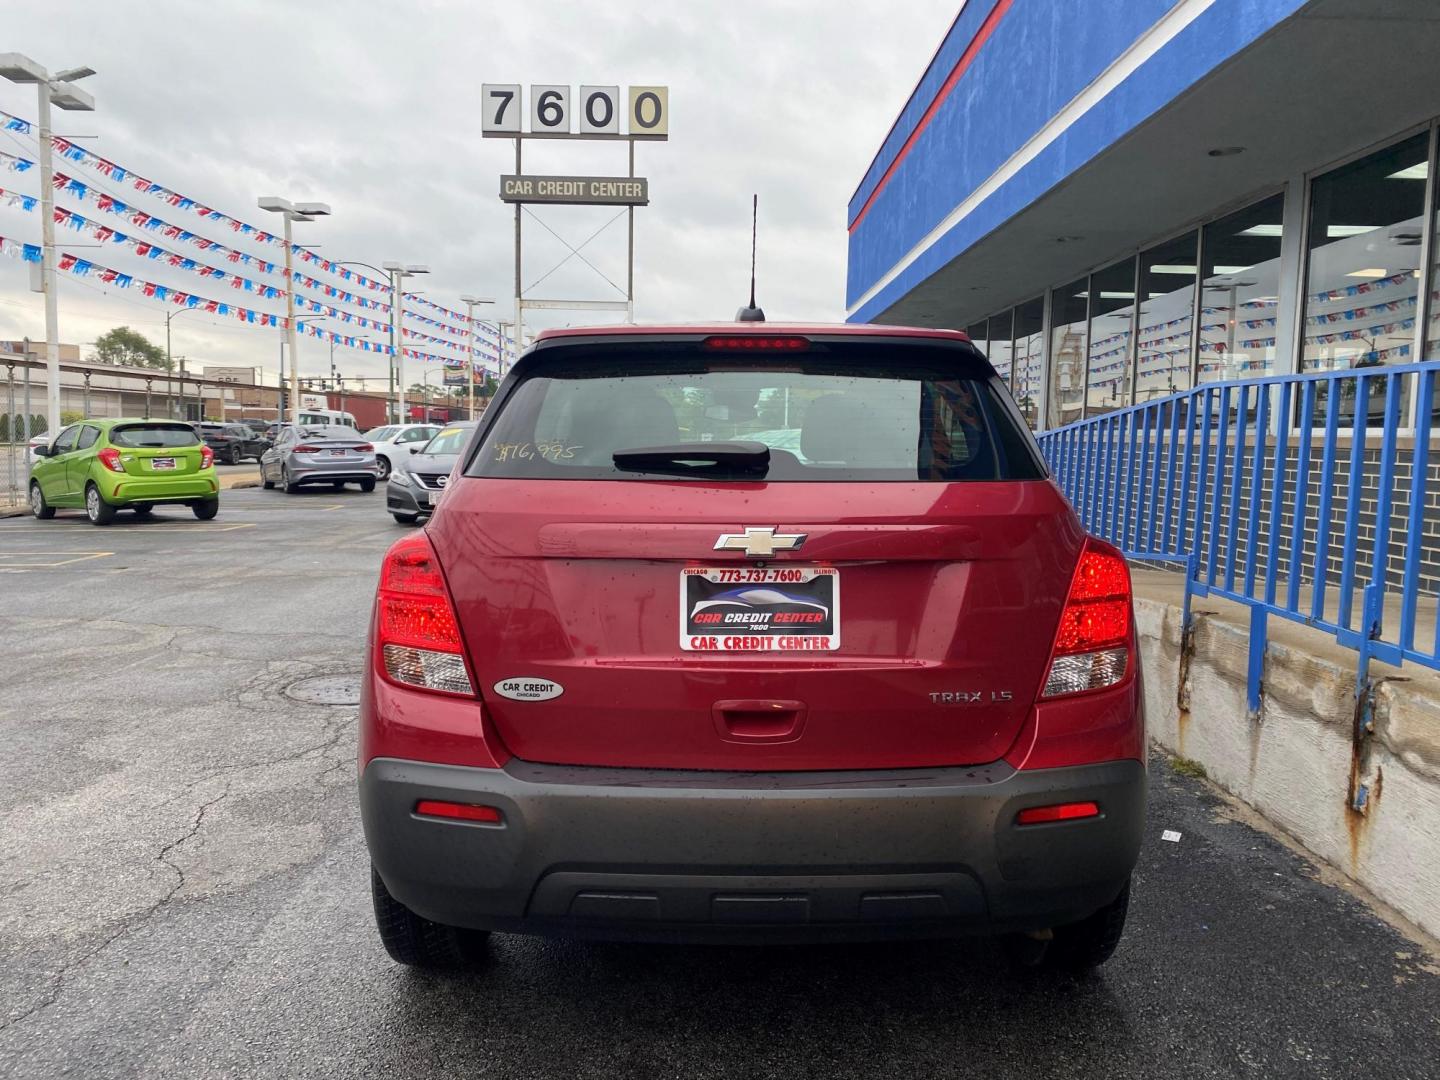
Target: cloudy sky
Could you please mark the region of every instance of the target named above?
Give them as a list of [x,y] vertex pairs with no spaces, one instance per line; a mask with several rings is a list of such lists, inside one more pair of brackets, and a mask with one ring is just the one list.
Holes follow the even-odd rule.
[[[99,135],[80,144],[155,181],[262,228],[278,227],[278,218],[254,208],[260,194],[329,202],[334,216],[297,228],[297,239],[330,258],[428,263],[434,272],[417,284],[438,303],[458,310],[460,294],[513,297],[513,211],[497,199],[498,174],[513,167],[513,142],[480,138],[478,107],[481,82],[669,85],[672,138],[638,147],[637,172],[651,178],[651,205],[636,212],[638,320],[729,318],[746,294],[750,193],[760,193],[759,298],[771,318],[843,318],[846,200],[957,10],[960,0],[893,0],[887,5],[846,0],[703,0],[497,3],[352,0],[209,0],[205,3],[51,0],[8,7],[3,48],[24,53],[54,71],[84,63],[99,72],[83,84],[97,99],[96,113],[55,113],[58,135]],[[163,346],[165,304],[61,275],[61,339],[83,345],[114,325],[129,324]],[[196,312],[173,320],[174,350],[190,362],[277,366],[280,334]],[[61,229],[62,249],[200,295],[236,300],[229,288],[156,264]],[[623,174],[623,144],[529,142],[525,171]],[[43,307],[19,261],[0,257],[0,339],[43,338]],[[197,233],[258,253],[227,230],[110,181],[81,165],[56,166]],[[616,299],[615,288],[573,259],[527,296]],[[615,208],[533,208],[545,224],[576,245],[610,221]],[[625,257],[623,217],[583,249],[587,258],[623,288]],[[526,289],[567,254],[560,242],[526,218]],[[38,241],[38,213],[0,207],[0,236]],[[0,81],[0,109],[34,120],[34,89]],[[380,374],[386,361],[341,348],[335,359],[343,374]],[[301,343],[301,374],[325,372],[328,346]],[[3,188],[37,194],[38,173],[0,172]],[[0,150],[34,158],[34,137],[5,133]],[[562,312],[552,322],[604,321],[609,315]],[[60,203],[97,220],[107,215],[63,196]],[[283,312],[283,302],[259,302],[255,309]]]

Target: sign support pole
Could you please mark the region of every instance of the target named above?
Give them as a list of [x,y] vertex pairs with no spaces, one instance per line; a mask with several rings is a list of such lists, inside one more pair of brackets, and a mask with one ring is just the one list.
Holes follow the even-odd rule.
[[[634,315],[634,214],[635,206],[628,207],[627,278],[627,321],[633,324],[635,320]],[[629,138],[628,143],[629,170],[628,174],[631,179],[635,178],[635,138]]]
[[[523,204],[517,202],[515,206],[514,264],[514,283],[515,313],[514,350],[517,359],[521,351],[523,338],[522,287],[522,218]],[[517,134],[515,141],[515,175],[523,175],[522,156],[523,138]],[[502,335],[500,346],[502,356],[505,347]]]

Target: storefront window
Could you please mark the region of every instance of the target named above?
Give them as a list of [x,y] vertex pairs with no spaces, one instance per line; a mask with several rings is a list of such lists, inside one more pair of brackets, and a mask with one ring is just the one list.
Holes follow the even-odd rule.
[[965,327],[965,332],[975,346],[983,353],[988,353],[987,346],[987,322],[983,320]]
[[1088,305],[1088,278],[1081,279],[1051,291],[1050,393],[1047,426],[1057,427],[1080,419],[1083,413],[1083,397],[1087,349],[1086,340]]
[[1129,364],[1132,348],[1136,261],[1133,257],[1091,275],[1089,291],[1090,326],[1086,388],[1085,415],[1090,417],[1129,405]]
[[1013,330],[1012,326],[1013,312],[1008,310],[989,319],[987,333],[989,345],[988,356],[997,373],[1008,385],[1012,385],[1013,363]]
[[1038,427],[1042,393],[1043,362],[1043,335],[1044,297],[1037,297],[1015,308],[1012,393],[1026,420],[1033,428]]
[[1147,250],[1140,257],[1140,290],[1142,297],[1136,358],[1135,403],[1141,404],[1154,398],[1189,389],[1193,340],[1194,302],[1197,274],[1198,233],[1192,232]]
[[1284,196],[1278,194],[1203,227],[1202,303],[1199,336],[1199,379],[1200,383],[1262,376],[1277,371],[1277,321]]
[[1428,174],[1429,136],[1426,132],[1315,179],[1312,184],[1307,287],[1304,324],[1303,371],[1334,370],[1409,362],[1412,358],[1419,296],[1420,258],[1424,221],[1425,180]]

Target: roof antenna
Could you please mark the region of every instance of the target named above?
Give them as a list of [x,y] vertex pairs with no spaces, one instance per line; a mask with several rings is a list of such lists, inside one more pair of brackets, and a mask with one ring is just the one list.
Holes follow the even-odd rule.
[[752,196],[752,255],[750,285],[750,293],[748,305],[739,309],[736,315],[736,322],[765,322],[765,313],[756,306],[755,285],[756,240],[758,216],[758,193]]

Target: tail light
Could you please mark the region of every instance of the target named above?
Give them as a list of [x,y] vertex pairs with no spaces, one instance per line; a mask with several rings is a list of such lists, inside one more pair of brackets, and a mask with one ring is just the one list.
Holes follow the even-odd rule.
[[767,335],[718,335],[705,338],[702,345],[707,349],[721,351],[752,351],[787,352],[806,351],[810,346],[810,339],[800,336]]
[[214,459],[214,451],[209,445],[201,445],[201,469],[209,468],[213,465]]
[[1079,559],[1060,621],[1042,697],[1051,698],[1101,689],[1123,682],[1131,667],[1131,621],[1132,599],[1130,576],[1124,557],[1116,548],[1088,538]]
[[384,674],[394,682],[434,691],[473,696],[474,691],[464,657],[458,623],[433,549],[423,533],[403,538],[391,547],[382,565],[377,601],[377,647]]
[[374,449],[373,444],[367,443],[363,443],[356,446],[354,449],[362,453],[373,452]]
[[308,444],[297,445],[294,449],[294,453],[315,453],[320,452],[321,448],[320,447]]
[[1033,807],[1020,810],[1015,821],[1019,825],[1042,824],[1099,817],[1100,813],[1098,804],[1092,801],[1086,801]]
[[120,457],[119,451],[111,447],[107,447],[97,451],[97,458],[107,470],[117,473],[124,473],[125,469]]

